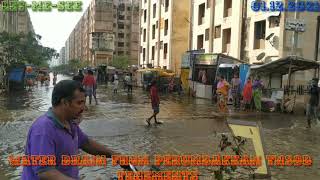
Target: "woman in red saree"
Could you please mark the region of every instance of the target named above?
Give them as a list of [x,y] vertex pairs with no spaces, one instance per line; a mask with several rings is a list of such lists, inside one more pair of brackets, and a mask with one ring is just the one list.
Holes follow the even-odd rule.
[[250,107],[251,102],[252,98],[252,84],[250,76],[249,78],[248,78],[243,90],[243,99],[245,107],[245,110],[249,108],[247,107]]

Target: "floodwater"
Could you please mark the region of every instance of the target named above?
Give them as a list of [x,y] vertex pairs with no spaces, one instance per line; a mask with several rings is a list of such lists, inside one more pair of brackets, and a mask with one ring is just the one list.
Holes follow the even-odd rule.
[[[140,89],[134,89],[133,95],[129,95],[122,90],[115,96],[112,92],[112,87],[100,86],[98,90],[99,105],[89,105],[88,110],[84,114],[84,119],[81,124],[81,128],[92,138],[109,147],[124,154],[148,155],[163,154],[212,154],[219,153],[219,144],[222,133],[230,134],[225,118],[221,118],[210,101],[174,95],[162,95],[158,119],[165,123],[161,125],[146,127],[145,120],[152,112],[148,95]],[[294,114],[287,114],[265,113],[261,114],[240,112],[231,114],[227,119],[238,119],[250,121],[261,122],[267,154],[294,154],[307,154],[313,158],[313,165],[309,167],[271,167],[271,179],[288,180],[294,179],[315,180],[320,179],[320,167],[319,163],[320,157],[320,127],[315,127],[311,129],[305,129],[306,124],[305,116]],[[16,168],[9,166],[7,159],[10,154],[17,155],[23,155],[27,132],[33,121],[50,107],[51,99],[52,85],[48,87],[36,87],[31,91],[0,95],[0,180],[19,179],[22,171],[22,167]],[[82,179],[90,180],[99,177],[103,179],[109,179],[117,173],[118,167],[112,167],[109,162],[107,167],[81,167],[80,172]],[[199,179],[214,179],[213,170],[217,167],[202,167],[198,169],[201,175]],[[247,153],[255,153],[250,143],[247,149]],[[58,76],[59,81],[68,77]],[[137,167],[145,170],[148,167]],[[244,179],[248,179],[245,175]]]

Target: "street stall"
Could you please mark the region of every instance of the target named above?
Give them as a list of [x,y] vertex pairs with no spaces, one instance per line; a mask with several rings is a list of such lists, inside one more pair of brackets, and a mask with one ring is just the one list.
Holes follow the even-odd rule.
[[[291,88],[291,76],[294,72],[315,69],[319,68],[319,63],[315,61],[305,59],[301,57],[295,56],[288,56],[272,62],[261,65],[253,66],[251,68],[251,75],[254,77],[259,75],[264,82],[264,96],[262,99],[262,108],[266,111],[272,111],[293,112],[296,103],[297,91]],[[284,75],[288,75],[286,86],[290,88],[284,88],[283,77]]]
[[176,75],[171,71],[158,68],[151,69],[153,68],[149,68],[145,69],[140,69],[136,71],[136,75],[135,75],[138,87],[143,87],[143,89],[147,90],[150,85],[152,80],[154,79],[157,80],[157,84],[160,91],[165,91],[167,87],[168,89],[169,81]]
[[[207,99],[211,99],[215,93],[216,89],[215,85],[217,80],[217,75],[222,75],[231,80],[232,74],[233,74],[232,70],[232,66],[227,66],[227,64],[235,64],[246,63],[238,59],[222,54],[194,54],[191,58],[192,70],[189,77],[191,77],[189,82],[191,91],[193,96]],[[230,68],[231,67],[231,71]]]

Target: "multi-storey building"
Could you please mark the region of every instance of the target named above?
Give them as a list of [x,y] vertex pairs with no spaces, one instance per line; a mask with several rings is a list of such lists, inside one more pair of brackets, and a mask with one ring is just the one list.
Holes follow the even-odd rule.
[[182,0],[178,1],[174,0],[164,0],[160,1],[154,0],[140,0],[140,7],[141,10],[140,15],[140,52],[139,65],[142,67],[159,67],[172,70],[178,74],[180,73],[181,59],[183,53],[188,50],[189,32],[189,4],[190,6],[189,0]]
[[[68,51],[70,59],[79,59],[83,61],[88,61],[89,65],[95,66],[101,64],[110,64],[114,56],[128,56],[130,64],[137,64],[139,39],[138,37],[139,31],[137,17],[138,19],[138,6],[136,1],[122,0],[93,0],[79,21],[74,29],[74,34],[71,33],[69,40],[69,49]],[[94,50],[93,47],[92,35],[102,36],[105,33],[115,35],[115,51]],[[97,46],[101,46],[101,42],[98,42]],[[74,39],[74,41],[70,41],[70,39]],[[74,38],[71,38],[73,34]]]
[[66,54],[65,56],[66,52],[66,48],[64,47],[62,47],[59,54],[59,59],[58,64],[66,64],[66,58],[65,60]]
[[139,6],[137,0],[133,1],[123,0],[114,1],[114,22],[113,24],[115,37],[116,37],[115,45],[115,49],[114,56],[128,56],[130,64],[137,64],[138,60],[139,48]]
[[[252,8],[252,2],[256,0],[235,1],[233,0],[191,0],[190,3],[192,4],[191,15],[192,23],[190,23],[192,40],[190,42],[190,46],[192,50],[203,49],[208,53],[222,53],[249,62],[250,64],[257,63],[266,63],[291,55],[296,55],[311,60],[315,60],[316,28],[319,14],[307,11],[301,12],[265,12],[261,11],[255,12]],[[287,20],[298,19],[306,24],[305,32],[295,34],[291,31],[286,30],[285,25]],[[293,77],[296,83],[302,83],[304,79],[311,79],[310,73],[306,72],[297,72]],[[293,36],[298,47],[294,47],[293,38]],[[270,4],[271,0],[265,0],[266,4]],[[281,2],[288,3],[287,0]]]

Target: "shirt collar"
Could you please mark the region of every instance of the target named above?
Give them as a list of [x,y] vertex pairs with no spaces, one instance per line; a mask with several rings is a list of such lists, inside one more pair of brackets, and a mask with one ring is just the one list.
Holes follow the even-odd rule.
[[47,112],[47,118],[48,116],[51,121],[52,119],[52,121],[55,125],[57,127],[63,129],[65,128],[63,124],[61,122],[55,115],[52,110],[52,107],[50,107]]

